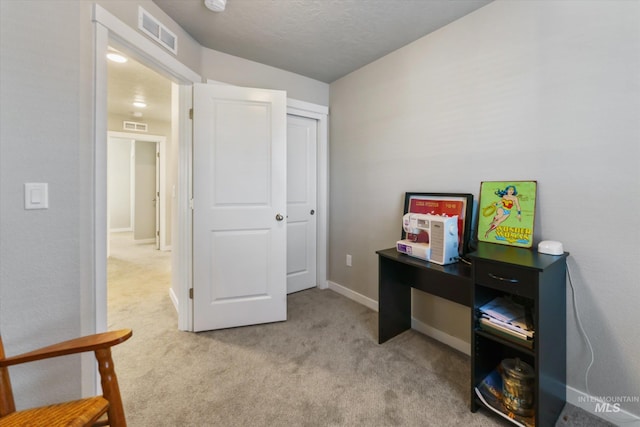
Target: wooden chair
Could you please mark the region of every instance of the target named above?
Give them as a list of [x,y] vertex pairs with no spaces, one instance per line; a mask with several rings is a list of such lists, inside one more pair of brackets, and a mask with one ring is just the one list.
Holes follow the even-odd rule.
[[[109,425],[113,427],[126,427],[126,422],[118,384],[111,355],[111,347],[125,341],[131,337],[133,332],[129,329],[125,329],[87,336],[67,341],[13,357],[6,357],[0,336],[0,427],[17,426],[98,426]],[[103,395],[16,412],[14,399],[8,371],[9,366],[60,356],[85,352],[93,351],[97,360],[102,384]]]

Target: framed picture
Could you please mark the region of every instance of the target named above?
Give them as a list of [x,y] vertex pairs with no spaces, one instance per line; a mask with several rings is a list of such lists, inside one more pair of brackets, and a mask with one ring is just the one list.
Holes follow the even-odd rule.
[[[405,192],[404,214],[411,213],[417,213],[452,216],[458,215],[458,231],[459,239],[458,246],[460,255],[466,254],[469,250],[469,242],[473,203],[473,194],[451,193],[425,193]],[[406,239],[406,234],[403,228],[402,233],[402,239]]]
[[488,242],[506,245],[530,248],[532,246],[537,188],[537,181],[483,181],[481,185],[478,209],[478,222],[477,235],[478,241]]

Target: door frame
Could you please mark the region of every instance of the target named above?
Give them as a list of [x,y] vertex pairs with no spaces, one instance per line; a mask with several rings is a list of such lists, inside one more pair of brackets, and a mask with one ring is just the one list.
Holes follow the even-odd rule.
[[[192,106],[192,84],[206,81],[173,56],[99,5],[94,3],[92,20],[94,31],[94,76],[93,145],[94,173],[93,229],[94,251],[92,271],[92,281],[83,286],[83,315],[81,321],[81,333],[88,334],[107,330],[106,289],[107,205],[106,181],[107,117],[107,62],[105,54],[110,43],[143,64],[166,76],[176,84],[178,92],[172,108],[179,127],[171,136],[178,139],[178,172],[175,211],[172,233],[172,284],[170,296],[178,312],[178,330],[193,331],[193,305],[187,296],[192,286],[192,212],[191,207],[192,185],[192,136],[189,110]],[[329,162],[328,143],[328,107],[302,101],[287,99],[287,113],[318,120],[318,169],[317,278],[318,288],[328,289],[327,268]],[[83,394],[92,394],[97,388],[96,375],[86,375],[95,371],[95,361],[88,357],[83,359]]]
[[[192,103],[192,83],[203,81],[200,76],[180,62],[176,58],[123,22],[98,4],[94,4],[92,19],[94,32],[93,69],[94,92],[93,127],[93,187],[94,191],[93,210],[93,233],[94,251],[91,281],[83,286],[81,329],[83,335],[107,330],[107,192],[107,116],[107,64],[105,54],[109,45],[114,45],[133,58],[169,78],[178,92],[172,102],[173,122],[177,122],[177,129],[172,129],[172,138],[178,141],[178,169],[175,210],[172,231],[172,281],[179,283],[182,294],[186,296],[191,282],[191,211],[190,207],[191,187],[191,125],[188,113]],[[99,386],[94,359],[89,355],[82,358],[82,395],[93,395]],[[174,300],[175,295],[170,295],[178,310],[178,329],[186,330],[188,323],[186,317],[190,305],[187,297]]]
[[327,253],[328,231],[328,187],[329,183],[328,170],[329,172],[328,163],[329,156],[328,149],[328,107],[288,98],[287,101],[287,114],[317,120],[317,139],[316,168],[317,172],[316,191],[316,211],[317,215],[316,222],[316,283],[318,288],[323,289],[328,289],[327,272]]
[[165,136],[146,134],[138,134],[114,131],[108,131],[108,137],[115,138],[131,139],[137,141],[155,142],[159,155],[159,171],[155,172],[159,174],[158,190],[161,194],[160,201],[156,210],[159,217],[156,228],[160,230],[159,250],[166,251],[171,249],[166,240],[167,233],[166,214],[166,196],[162,196],[166,194],[166,142],[167,138]]

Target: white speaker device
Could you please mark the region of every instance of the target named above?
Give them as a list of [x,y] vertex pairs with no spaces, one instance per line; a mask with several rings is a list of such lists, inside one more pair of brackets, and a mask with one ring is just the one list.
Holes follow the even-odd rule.
[[543,254],[558,255],[563,255],[563,247],[562,243],[557,241],[546,240],[542,241],[538,244],[538,252]]

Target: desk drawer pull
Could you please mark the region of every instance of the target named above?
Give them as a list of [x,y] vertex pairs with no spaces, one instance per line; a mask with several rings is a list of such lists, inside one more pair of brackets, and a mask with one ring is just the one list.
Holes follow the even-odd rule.
[[518,279],[510,278],[506,278],[495,275],[491,273],[488,273],[488,276],[493,279],[505,282],[512,283],[518,283],[519,281]]

